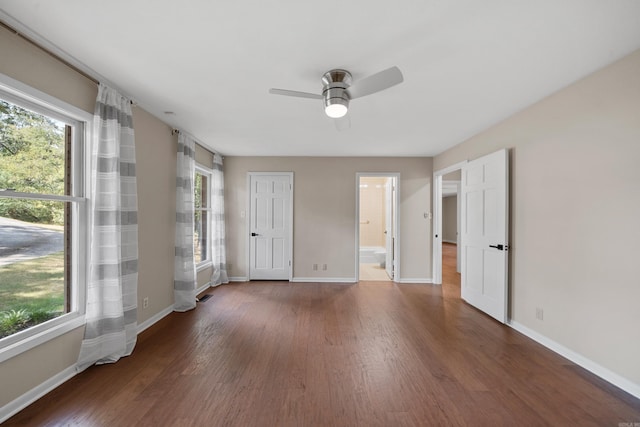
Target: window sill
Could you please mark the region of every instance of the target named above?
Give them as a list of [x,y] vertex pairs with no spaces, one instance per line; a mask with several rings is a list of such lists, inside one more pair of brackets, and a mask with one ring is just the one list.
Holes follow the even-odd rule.
[[213,262],[211,261],[206,261],[202,263],[201,263],[196,266],[196,272],[200,272],[200,271],[213,266]]
[[[68,332],[85,325],[85,317],[76,313],[70,313],[56,319],[58,322],[45,328],[40,331],[28,329],[0,340],[0,342],[6,339],[10,342],[0,350],[0,363],[42,344],[52,340]],[[26,335],[21,340],[18,337],[22,334]],[[44,326],[46,322],[35,327]],[[16,342],[11,342],[17,338]]]

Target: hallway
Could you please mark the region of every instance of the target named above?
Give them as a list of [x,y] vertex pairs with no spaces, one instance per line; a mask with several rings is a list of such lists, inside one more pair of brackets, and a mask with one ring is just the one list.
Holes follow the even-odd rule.
[[457,246],[451,243],[442,243],[442,289],[443,295],[447,298],[460,298],[460,293],[461,277],[460,273],[456,272]]

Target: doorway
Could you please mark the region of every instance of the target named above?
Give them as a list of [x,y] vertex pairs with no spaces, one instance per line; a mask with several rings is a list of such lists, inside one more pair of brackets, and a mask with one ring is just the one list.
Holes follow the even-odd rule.
[[[461,249],[460,240],[460,224],[461,216],[460,189],[461,173],[464,166],[467,162],[465,161],[438,171],[434,173],[433,202],[434,211],[433,236],[433,284],[442,284],[443,248],[443,241],[455,242],[456,246],[456,271],[460,272]],[[456,233],[453,238],[449,232],[446,240],[443,235],[443,204],[453,204],[449,199],[445,202],[444,198],[453,197],[455,193],[456,200],[456,222],[455,231]],[[451,224],[447,224],[449,230],[454,228]]]
[[395,173],[357,173],[356,231],[356,279],[370,281],[389,281],[399,278],[398,224],[399,174]]
[[460,295],[463,300],[493,317],[504,324],[508,319],[508,259],[507,252],[509,248],[508,236],[509,218],[508,190],[509,176],[509,153],[506,148],[473,160],[460,163],[434,173],[433,196],[434,216],[433,255],[433,284],[442,284],[443,214],[443,177],[452,172],[462,169],[462,177],[459,195],[460,205],[459,253],[461,274]]
[[442,240],[443,244],[455,245],[456,272],[460,274],[460,229],[461,205],[460,201],[461,181],[461,170],[457,170],[449,173],[442,177],[442,217]]
[[461,258],[460,231],[461,205],[460,200],[461,178],[461,170],[457,170],[449,173],[442,177],[441,219],[442,221],[442,256],[441,260],[442,272],[442,280],[443,292],[452,297],[460,298],[461,294],[461,283],[460,264]]

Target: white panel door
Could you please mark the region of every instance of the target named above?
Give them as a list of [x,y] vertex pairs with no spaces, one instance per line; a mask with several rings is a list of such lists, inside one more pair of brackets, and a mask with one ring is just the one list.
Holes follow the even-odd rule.
[[290,210],[292,184],[290,175],[276,175],[250,174],[250,259],[249,276],[250,280],[288,280],[290,276],[291,263],[290,248],[290,227],[291,223]]
[[508,284],[507,277],[508,271],[508,150],[501,150],[467,163],[462,171],[462,180],[461,197],[463,216],[461,243],[462,270],[461,297],[470,304],[485,312],[503,323],[507,322]]

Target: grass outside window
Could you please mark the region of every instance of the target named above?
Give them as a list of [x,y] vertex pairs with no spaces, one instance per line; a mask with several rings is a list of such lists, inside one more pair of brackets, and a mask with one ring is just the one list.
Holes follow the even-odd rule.
[[7,336],[64,314],[65,301],[64,282],[64,252],[60,251],[43,257],[14,263],[0,267],[0,338]]

